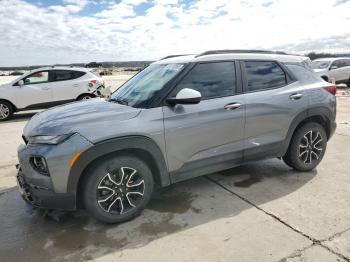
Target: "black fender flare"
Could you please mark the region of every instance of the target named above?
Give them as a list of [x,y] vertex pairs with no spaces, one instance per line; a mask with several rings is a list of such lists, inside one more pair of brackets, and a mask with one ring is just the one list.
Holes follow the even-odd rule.
[[[283,156],[287,152],[290,142],[295,131],[298,126],[304,121],[310,118],[315,117],[321,117],[326,124],[329,125],[329,128],[332,128],[332,124],[335,120],[335,118],[329,108],[322,106],[318,107],[314,107],[307,109],[304,110],[297,115],[292,121],[289,128],[285,141],[284,141],[282,149],[279,156]],[[333,130],[328,130],[330,137],[332,134]]]
[[129,136],[127,137],[123,137],[105,140],[95,144],[80,155],[74,164],[70,171],[69,176],[67,188],[68,193],[76,194],[78,190],[79,181],[85,169],[95,160],[105,155],[123,150],[131,150],[136,149],[146,151],[152,157],[157,168],[159,172],[159,181],[161,186],[166,186],[170,184],[170,179],[168,171],[165,160],[163,154],[158,146],[154,141],[147,137],[139,136]]

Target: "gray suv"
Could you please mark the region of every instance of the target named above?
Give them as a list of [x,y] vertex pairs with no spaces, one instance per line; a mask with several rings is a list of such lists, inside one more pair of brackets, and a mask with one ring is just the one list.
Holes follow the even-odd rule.
[[316,167],[324,156],[327,144],[336,127],[335,121],[336,109],[335,86],[322,80],[310,69],[304,57],[264,51],[215,50],[196,55],[173,56],[165,58],[152,64],[129,80],[108,99],[93,99],[61,106],[36,114],[26,125],[23,135],[24,144],[18,148],[19,163],[17,180],[24,199],[34,206],[49,209],[74,210],[84,208],[99,221],[113,223],[125,221],[138,215],[149,201],[155,188],[164,187],[180,181],[234,167],[250,161],[271,158],[281,158],[289,166],[299,171],[309,171]]

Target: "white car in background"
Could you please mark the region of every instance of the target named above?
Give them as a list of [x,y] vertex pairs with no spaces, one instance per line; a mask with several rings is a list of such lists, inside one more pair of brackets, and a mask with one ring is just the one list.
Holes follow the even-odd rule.
[[324,58],[313,60],[311,64],[311,68],[321,77],[325,80],[330,82],[333,81],[337,84],[343,83],[348,85],[350,88],[350,57],[339,57],[335,58]]
[[105,88],[103,79],[99,76],[91,72],[90,69],[67,67],[46,67],[33,70],[6,84],[0,86],[0,121],[10,119],[14,112],[28,110],[45,108],[77,100],[83,100],[105,95],[109,93]]

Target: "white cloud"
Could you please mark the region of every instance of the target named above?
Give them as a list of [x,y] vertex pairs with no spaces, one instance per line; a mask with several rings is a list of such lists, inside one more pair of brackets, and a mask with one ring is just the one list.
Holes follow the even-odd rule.
[[[32,5],[21,0],[2,0],[0,10],[0,31],[3,35],[0,39],[0,66],[28,64],[38,64],[98,61],[107,60],[137,60],[156,59],[169,54],[180,53],[197,53],[208,49],[237,48],[280,48],[290,52],[323,51],[350,51],[350,1],[342,0],[293,0],[275,0],[271,1],[263,0],[252,1],[234,0],[200,0],[187,5],[180,5],[177,0],[123,0],[118,3],[104,0],[105,10],[98,13],[81,16],[88,4],[101,5],[102,1],[88,0],[64,0],[66,5],[46,7]],[[153,6],[142,15],[138,15],[135,8],[141,4],[153,1]]]

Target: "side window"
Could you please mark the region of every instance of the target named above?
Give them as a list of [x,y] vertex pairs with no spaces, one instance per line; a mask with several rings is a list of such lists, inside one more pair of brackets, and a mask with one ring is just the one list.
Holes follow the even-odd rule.
[[84,72],[68,70],[53,70],[53,81],[63,81],[75,79],[80,77],[86,73]]
[[345,65],[343,66],[349,67],[350,65],[350,59],[345,59],[347,60],[343,60],[345,61]]
[[255,91],[265,89],[275,88],[283,86],[287,84],[287,78],[285,73],[282,69],[276,62],[268,61],[245,61],[244,66],[246,74],[248,91]]
[[346,60],[337,60],[333,62],[332,65],[333,66],[337,66],[339,68],[345,67],[346,65]]
[[26,84],[35,84],[44,83],[49,81],[49,75],[48,71],[39,71],[41,72],[36,72],[30,75],[23,79],[25,85]]
[[199,91],[201,94],[203,99],[207,99],[226,96],[231,96],[235,93],[236,82],[235,67],[234,62],[212,62],[210,63],[205,63],[197,64],[182,80],[177,86],[175,90],[177,94],[177,92],[184,88],[190,88]]

